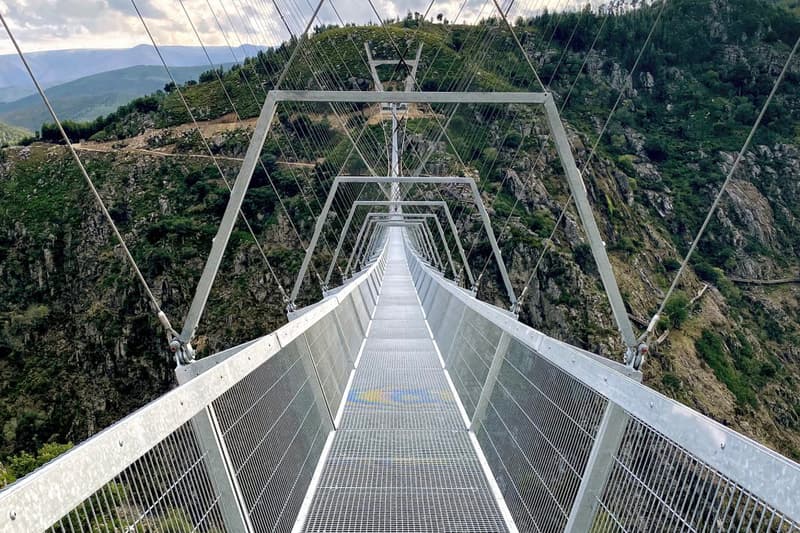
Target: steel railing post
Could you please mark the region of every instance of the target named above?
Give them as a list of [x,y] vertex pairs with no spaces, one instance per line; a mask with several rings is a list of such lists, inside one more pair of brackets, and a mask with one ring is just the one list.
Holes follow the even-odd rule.
[[470,430],[476,432],[479,427],[483,422],[488,404],[494,389],[497,378],[509,348],[511,337],[507,332],[503,331],[500,338],[493,357],[488,374],[482,388],[470,425]]
[[613,403],[609,402],[601,420],[587,464],[583,473],[582,479],[565,528],[565,533],[583,533],[589,531],[599,506],[599,502],[614,463],[614,457],[622,441],[629,418],[628,414],[620,407]]
[[[192,428],[201,449],[205,451],[205,460],[209,477],[215,492],[219,497],[219,507],[227,530],[236,533],[254,533],[254,529],[250,519],[242,492],[235,474],[235,468],[232,462],[214,410],[213,404],[209,404],[191,419]],[[193,374],[176,372],[178,384],[181,385],[193,378]]]

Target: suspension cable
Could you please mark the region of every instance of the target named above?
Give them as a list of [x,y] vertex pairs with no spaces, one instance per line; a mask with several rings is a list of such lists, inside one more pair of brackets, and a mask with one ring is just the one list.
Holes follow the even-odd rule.
[[[227,100],[230,104],[237,122],[241,123],[241,116],[235,104],[222,79],[220,72],[212,60],[205,44],[202,40],[198,31],[194,23],[191,18],[183,0],[178,1],[189,23],[191,28],[201,47]],[[287,300],[287,294],[276,272],[267,257],[262,246],[258,240],[252,227],[242,210],[239,213],[247,228],[254,240],[262,258],[277,286],[283,298]],[[190,114],[199,134],[202,136],[202,132],[188,107],[188,104],[181,92],[181,99],[187,106],[187,112]],[[229,183],[220,169],[221,177],[230,191],[231,189]],[[216,158],[214,154],[210,154],[212,158],[216,162]],[[176,91],[181,91],[176,83]],[[169,72],[169,68],[165,63],[165,68]],[[168,73],[171,79],[172,73]],[[259,162],[263,165],[259,157]],[[204,142],[209,149],[211,148]]]
[[775,82],[758,116],[725,179],[692,243],[656,313],[651,320],[646,331],[640,340],[644,339],[651,333],[658,321],[660,316],[678,284],[696,248],[720,202],[728,186],[745,156],[761,123],[783,80],[800,45],[800,37],[798,37],[781,72]]
[[[584,58],[580,68],[573,81],[560,107],[560,112],[563,112],[571,97],[577,83],[595,47],[608,19],[608,14],[606,14],[596,34],[588,52],[584,54]],[[550,77],[547,87],[550,87],[554,81],[557,73],[566,56],[566,52],[577,30],[578,25],[577,22],[571,36],[565,47],[564,53],[561,54],[559,61]],[[520,200],[518,195],[500,231],[500,239],[505,232]],[[543,156],[546,148],[546,141],[552,136],[549,131],[547,135],[531,168],[535,168]],[[552,42],[557,27],[554,28],[547,46]],[[482,270],[481,274],[484,273],[488,265],[488,260]]]
[[527,52],[520,41],[508,19],[506,14],[498,3],[498,0],[492,0],[513,38],[523,55],[536,80],[545,92],[549,91],[542,81]]
[[[204,136],[197,120],[190,108],[184,94],[177,83],[155,39],[135,0],[130,0],[133,6],[139,19],[152,43],[156,52],[170,79],[175,85],[175,89],[189,116],[202,142],[204,147],[213,161],[215,167],[219,173],[228,190],[232,190],[230,183],[220,165]],[[263,260],[281,292],[282,296],[287,296],[283,288],[277,275],[269,261],[251,225],[240,208],[239,214],[256,244]],[[210,57],[204,46],[202,47],[210,61]],[[238,115],[235,106],[232,111]],[[223,85],[223,89],[227,96],[227,92]],[[212,62],[212,69],[216,72]]]
[[89,175],[81,159],[63,126],[61,121],[31,67],[16,38],[2,13],[0,13],[0,20],[37,91],[60,133],[101,211],[112,230],[115,237],[122,249],[128,263],[135,273],[162,325],[170,336],[175,337],[179,334],[171,326],[166,315],[161,308],[159,303],[144,277],[138,265],[109,212],[93,181]]
[[[580,171],[582,176],[587,169],[598,149],[600,143],[624,95],[625,90],[629,82],[632,82],[633,76],[638,67],[645,52],[651,41],[658,23],[663,15],[668,0],[664,0],[661,5],[655,19],[630,71],[626,77],[625,81],[621,86],[616,100],[593,145],[591,150]],[[549,250],[559,224],[565,217],[567,211],[573,199],[573,195],[570,194],[561,211],[549,238],[545,242],[535,267],[523,289],[523,293],[526,293],[535,276],[544,256]],[[566,102],[562,103],[562,109]]]

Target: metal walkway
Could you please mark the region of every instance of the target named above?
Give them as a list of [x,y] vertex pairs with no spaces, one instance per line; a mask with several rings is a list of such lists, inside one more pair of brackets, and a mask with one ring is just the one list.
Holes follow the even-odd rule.
[[389,242],[386,270],[378,299],[355,370],[351,388],[340,414],[341,418],[303,529],[309,532],[408,532],[439,531],[490,532],[509,531],[465,423],[465,418],[427,324],[406,260],[400,231],[395,228]]

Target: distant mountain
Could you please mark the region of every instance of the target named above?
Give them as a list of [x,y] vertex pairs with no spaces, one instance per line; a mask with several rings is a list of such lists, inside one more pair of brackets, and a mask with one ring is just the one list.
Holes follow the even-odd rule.
[[[108,114],[137,97],[152,93],[164,87],[170,80],[162,66],[136,66],[88,76],[46,89],[47,94],[60,118],[64,120],[86,121]],[[52,121],[38,94],[34,94],[9,103],[0,103],[0,121],[33,130],[38,130],[44,122]],[[209,66],[176,67],[170,69],[177,82],[183,83],[191,79],[196,79],[203,71],[210,70]]]
[[[149,45],[141,45],[127,49],[85,49],[36,52],[25,55],[42,85],[47,88],[96,74],[140,65],[159,66],[161,62],[153,47]],[[9,102],[33,93],[34,88],[17,55],[0,55],[0,102]],[[203,65],[208,65],[208,61],[202,48],[193,46],[164,46],[159,48],[169,66],[184,67]],[[233,62],[233,57],[229,48],[221,46],[207,48],[210,57],[215,64]],[[251,56],[264,47],[245,44],[234,49],[234,54],[240,59],[245,56]]]
[[13,143],[31,134],[30,131],[0,122],[0,146],[7,144]]

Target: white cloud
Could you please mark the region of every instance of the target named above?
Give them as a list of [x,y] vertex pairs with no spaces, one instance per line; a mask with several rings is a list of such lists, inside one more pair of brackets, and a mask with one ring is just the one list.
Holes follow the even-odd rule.
[[[1,0],[0,7],[24,51],[82,48],[122,48],[150,42],[130,0]],[[272,45],[288,38],[287,23],[294,34],[303,30],[316,0],[304,2],[277,2],[282,16],[278,14],[271,0],[183,0],[204,45],[223,45],[226,35],[233,45],[244,43]],[[135,0],[158,45],[176,44],[197,45],[198,41],[178,0]],[[333,0],[333,5],[326,1],[315,23],[338,23],[340,18],[346,22],[364,23],[379,21],[367,0]],[[403,16],[408,12],[426,12],[431,0],[373,0],[381,19]],[[510,17],[544,8],[556,9],[575,2],[575,0],[518,0],[512,6]],[[473,22],[478,16],[486,16],[495,10],[492,0],[466,0],[459,22]],[[446,19],[454,20],[465,0],[436,0],[428,12],[431,19],[441,12]],[[0,54],[13,52],[10,41],[0,34]],[[505,0],[501,3],[505,8],[511,0]],[[219,31],[220,24],[226,33]]]

